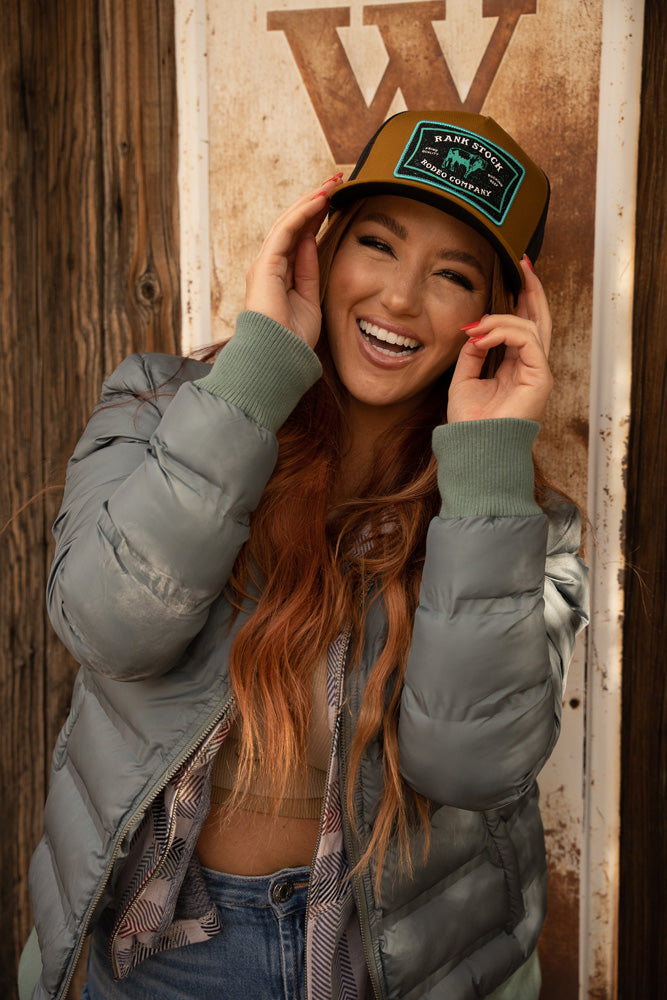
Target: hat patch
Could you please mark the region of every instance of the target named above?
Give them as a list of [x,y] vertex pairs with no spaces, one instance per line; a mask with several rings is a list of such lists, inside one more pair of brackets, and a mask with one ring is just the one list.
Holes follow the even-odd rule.
[[421,121],[416,126],[394,171],[395,178],[417,181],[446,191],[474,207],[498,226],[502,225],[525,175],[524,167],[507,152],[478,134],[455,126],[435,122]]

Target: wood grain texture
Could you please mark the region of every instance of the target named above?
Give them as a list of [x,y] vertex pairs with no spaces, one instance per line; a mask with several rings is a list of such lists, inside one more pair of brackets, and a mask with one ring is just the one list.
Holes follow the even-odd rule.
[[0,37],[0,346],[0,463],[0,706],[4,723],[0,743],[4,826],[0,849],[3,906],[0,910],[0,996],[14,1000],[17,959],[32,923],[27,887],[28,860],[40,835],[50,752],[67,710],[75,666],[49,627],[44,608],[44,592],[51,555],[50,528],[58,508],[65,465],[99,391],[102,378],[128,353],[135,350],[176,351],[179,343],[177,133],[172,0],[138,3],[128,0],[91,4],[83,0],[18,0],[3,7]]
[[135,331],[141,329],[145,350],[178,350],[180,318],[177,239],[177,118],[175,84],[173,5],[171,0],[137,3],[133,0],[104,0],[100,5],[100,59],[104,194],[104,257],[116,265],[103,270],[105,341],[105,364],[108,369],[134,349]]
[[667,338],[665,331],[667,312],[667,204],[664,181],[666,147],[664,130],[667,119],[667,8],[662,0],[646,0],[639,161],[633,350],[632,415],[627,476],[628,491],[623,676],[619,962],[619,997],[623,1000],[664,996],[667,971],[667,672],[665,665],[665,644],[667,637]]
[[[44,781],[44,671],[39,652],[44,642],[44,625],[41,613],[31,620],[30,600],[40,588],[43,534],[39,511],[33,516],[16,523],[0,537],[0,612],[3,621],[0,636],[0,701],[3,723],[0,736],[0,767],[5,826],[0,842],[0,861],[3,883],[0,948],[0,981],[10,991],[21,931],[28,926],[29,912],[25,882],[27,858],[39,825]],[[34,258],[35,235],[28,167],[32,154],[28,117],[32,95],[22,79],[22,67],[31,54],[25,47],[20,13],[14,8],[3,20],[0,44],[0,324],[1,347],[0,392],[2,420],[14,421],[15,433],[0,433],[0,528],[29,496],[33,484],[41,475],[43,455],[39,382],[30,380],[37,345],[33,340],[31,352],[27,332],[36,329],[38,312],[37,285],[33,268],[25,272],[25,262]],[[32,448],[21,446],[31,437]]]

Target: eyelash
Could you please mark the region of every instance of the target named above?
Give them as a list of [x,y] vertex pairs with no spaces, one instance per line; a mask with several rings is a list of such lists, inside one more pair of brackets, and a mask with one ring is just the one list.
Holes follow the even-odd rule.
[[473,291],[473,283],[464,275],[458,272],[449,270],[442,270],[444,271],[437,272],[447,279],[450,280],[459,285],[468,291]]
[[[473,291],[474,287],[469,278],[459,272],[447,269],[444,269],[435,273],[459,285],[468,291]],[[358,236],[358,242],[362,245],[383,252],[390,253],[393,257],[393,250],[389,244],[377,237],[371,236]]]
[[384,241],[376,237],[370,236],[358,236],[358,241],[362,246],[366,246],[375,249],[393,254],[392,248]]

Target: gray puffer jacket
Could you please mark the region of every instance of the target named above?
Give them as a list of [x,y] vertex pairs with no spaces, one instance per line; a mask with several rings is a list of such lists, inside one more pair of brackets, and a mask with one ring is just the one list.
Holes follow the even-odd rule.
[[[35,1000],[64,997],[83,938],[109,901],[132,836],[147,808],[229,705],[227,604],[220,594],[248,531],[248,522],[277,461],[276,430],[321,371],[314,353],[289,331],[259,315],[244,313],[234,337],[213,366],[165,356],[131,357],[106,381],[100,402],[70,462],[63,505],[54,529],[57,546],[48,592],[50,615],[60,637],[81,664],[68,719],[55,747],[43,838],[31,863],[30,879],[39,949],[28,949],[23,978]],[[444,508],[431,526],[401,710],[399,738],[402,771],[407,782],[433,801],[430,850],[425,861],[417,849],[414,875],[403,877],[390,850],[379,900],[372,891],[373,870],[355,882],[355,899],[373,991],[381,998],[469,1000],[490,995],[533,955],[544,916],[546,867],[535,780],[557,739],[564,679],[576,633],[586,621],[586,573],[578,558],[579,520],[571,505],[556,502],[548,517],[533,503],[531,447],[538,425],[503,419],[442,427],[433,432]],[[375,744],[362,761],[357,797],[358,833],[345,824],[345,846],[352,859],[364,848],[381,792],[381,748]],[[341,745],[351,738],[366,679],[384,642],[386,626],[380,603],[374,603],[366,621],[362,668],[348,677]]]

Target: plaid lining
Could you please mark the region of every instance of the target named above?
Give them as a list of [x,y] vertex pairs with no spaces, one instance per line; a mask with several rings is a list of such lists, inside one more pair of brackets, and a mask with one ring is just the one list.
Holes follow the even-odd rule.
[[199,832],[208,812],[210,801],[210,776],[215,756],[231,727],[232,718],[220,723],[194,752],[151,805],[135,834],[117,889],[117,897],[121,900],[110,942],[110,953],[115,979],[123,978],[140,961],[161,950],[207,940],[222,929],[219,914],[208,894],[198,862],[193,854]]
[[[197,838],[210,806],[211,774],[215,757],[234,721],[229,717],[216,726],[152,803],[134,836],[117,888],[118,914],[110,940],[110,953],[115,979],[124,978],[140,961],[162,950],[208,940],[222,929],[219,912],[208,893],[195,852]],[[367,973],[348,865],[344,850],[338,764],[338,752],[344,659],[349,638],[342,632],[327,653],[327,695],[329,723],[333,740],[318,847],[311,874],[307,918],[306,961],[308,1000],[361,1000],[367,994]]]
[[306,957],[308,1000],[361,1000],[366,995],[367,973],[347,859],[344,852],[338,759],[338,748],[340,733],[340,708],[343,687],[341,663],[344,659],[348,638],[342,633],[329,648],[327,667],[327,697],[329,708],[329,725],[334,733],[319,845],[312,868],[306,943]]

